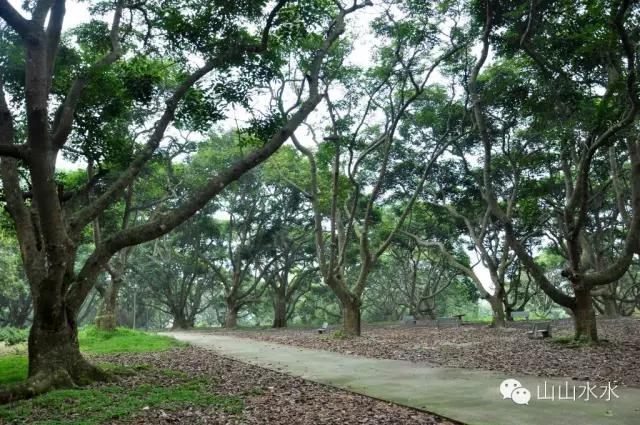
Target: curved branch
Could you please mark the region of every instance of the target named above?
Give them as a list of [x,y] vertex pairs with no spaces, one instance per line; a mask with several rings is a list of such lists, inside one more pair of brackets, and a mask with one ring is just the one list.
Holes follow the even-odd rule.
[[[349,12],[365,6],[363,4],[340,12],[333,22],[321,47],[317,52],[309,67],[309,95],[300,107],[265,145],[233,163],[213,177],[194,195],[185,201],[183,205],[148,222],[122,231],[103,241],[86,261],[77,278],[67,293],[67,299],[72,309],[76,310],[90,291],[101,268],[120,249],[152,240],[169,232],[191,217],[230,184],[271,156],[293,133],[317,106],[324,95],[319,90],[321,68],[325,58],[331,48],[345,30],[345,17]],[[177,101],[183,96],[179,95],[175,101],[170,103],[154,134],[156,138],[155,145],[148,146],[145,150],[150,157],[159,142],[166,127],[173,116]],[[129,176],[123,176],[119,181],[127,181],[135,177],[147,158],[143,155],[134,169],[126,172]],[[94,206],[82,214],[82,218],[91,220],[102,209]],[[206,67],[214,67],[211,62],[190,78],[194,82],[207,72]],[[107,205],[113,193],[100,204]],[[75,218],[76,226],[82,222]],[[185,91],[189,87],[183,85]]]

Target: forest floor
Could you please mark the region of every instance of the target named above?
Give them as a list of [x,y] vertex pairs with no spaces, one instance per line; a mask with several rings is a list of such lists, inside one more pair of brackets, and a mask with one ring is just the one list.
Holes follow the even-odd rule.
[[0,424],[174,424],[336,424],[453,424],[437,416],[293,377],[284,374],[217,356],[204,349],[192,347],[169,348],[162,352],[105,354],[91,356],[91,360],[118,374],[120,378],[117,382],[91,385],[85,388],[53,391],[34,399],[0,406]]
[[301,347],[325,350],[358,356],[419,362],[440,366],[488,370],[508,373],[541,376],[559,376],[594,382],[610,383],[640,387],[640,320],[632,318],[610,320],[599,319],[598,325],[601,342],[598,346],[574,345],[571,338],[573,327],[571,320],[554,321],[552,329],[553,338],[543,339],[529,339],[526,334],[531,325],[526,322],[516,322],[503,329],[492,329],[484,325],[466,324],[458,328],[439,329],[428,325],[365,325],[360,338],[344,338],[342,333],[334,331],[321,336],[313,329],[281,329],[218,331],[219,333]]

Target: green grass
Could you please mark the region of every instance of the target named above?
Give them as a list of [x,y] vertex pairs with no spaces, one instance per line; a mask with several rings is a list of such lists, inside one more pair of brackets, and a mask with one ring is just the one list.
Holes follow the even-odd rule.
[[332,332],[328,335],[330,339],[341,340],[345,340],[353,338],[353,335],[350,334],[341,329],[339,329]]
[[26,379],[27,375],[27,360],[26,356],[9,355],[9,356],[0,356],[0,384],[8,384]]
[[[79,341],[81,350],[85,353],[94,355],[99,354],[131,353],[163,351],[175,347],[186,345],[171,337],[146,333],[119,327],[115,332],[98,331],[94,326],[89,326],[79,331]],[[27,373],[27,361],[26,356],[7,355],[9,356],[0,356],[0,384],[6,384],[26,379]]]
[[551,342],[556,344],[563,345],[570,348],[579,348],[593,345],[593,343],[583,338],[579,339],[575,339],[575,337],[567,335],[568,336],[558,336],[551,338]]
[[475,324],[491,324],[493,319],[489,316],[482,316],[484,317],[479,317],[463,318],[464,323]]
[[152,334],[125,328],[118,328],[113,332],[107,332],[98,330],[93,326],[88,326],[79,332],[79,337],[80,347],[83,352],[90,354],[103,354],[126,353],[148,352],[163,351],[175,347],[184,346],[184,344],[171,337],[167,336]]
[[[153,383],[144,383],[133,388],[119,386],[115,383],[110,385],[91,388],[55,390],[35,398],[0,407],[0,423],[24,423],[44,425],[64,424],[89,425],[100,424],[143,414],[146,409],[160,408],[169,411],[192,406],[213,407],[231,414],[240,414],[245,406],[242,397],[215,394],[215,381],[207,378],[190,378],[183,372],[164,369],[159,373],[178,380],[171,385],[153,385]],[[80,347],[83,352],[90,354],[130,353],[160,351],[184,345],[173,338],[120,328],[110,333],[97,330],[93,327],[88,327],[79,332]],[[0,356],[0,384],[12,383],[26,378],[27,366],[26,356],[12,355]],[[127,376],[140,374],[144,375],[153,368],[148,364],[123,366],[101,362],[100,367],[114,375]]]
[[204,379],[191,379],[172,386],[162,387],[144,384],[134,388],[124,388],[113,386],[85,389],[55,390],[31,400],[23,401],[6,406],[0,406],[0,421],[46,425],[73,423],[77,425],[88,425],[99,424],[129,417],[137,413],[142,413],[144,408],[160,407],[164,410],[170,411],[185,406],[212,406],[231,414],[241,414],[244,405],[242,398],[236,396],[218,395],[211,392],[210,384]]

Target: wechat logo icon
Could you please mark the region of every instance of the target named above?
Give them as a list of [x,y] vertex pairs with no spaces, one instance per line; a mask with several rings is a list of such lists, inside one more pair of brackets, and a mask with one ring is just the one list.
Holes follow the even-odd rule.
[[520,382],[514,379],[505,379],[500,385],[499,389],[504,399],[511,399],[514,403],[519,405],[528,404],[531,398],[531,394],[529,390],[523,387]]

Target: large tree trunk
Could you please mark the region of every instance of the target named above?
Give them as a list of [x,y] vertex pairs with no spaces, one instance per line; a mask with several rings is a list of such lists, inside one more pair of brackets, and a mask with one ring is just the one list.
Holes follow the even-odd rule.
[[342,307],[344,331],[349,334],[357,336],[361,336],[361,321],[360,300],[350,294],[342,299],[341,298]]
[[[37,395],[56,388],[71,388],[77,385],[83,385],[100,380],[109,380],[109,375],[85,360],[79,349],[77,324],[75,314],[67,305],[63,298],[52,291],[41,291],[35,296],[34,317],[28,340],[28,381],[20,382],[0,390],[0,404]],[[45,281],[39,288],[50,288],[56,286]]]
[[273,328],[285,328],[287,325],[287,303],[286,296],[276,291],[274,302],[274,315]]
[[616,318],[620,316],[619,308],[616,302],[615,295],[615,288],[612,284],[606,289],[602,295],[602,301],[604,309],[604,316],[607,318]]
[[425,298],[421,299],[418,303],[418,307],[416,309],[416,314],[413,315],[417,319],[425,316],[432,320],[436,320],[437,316],[436,317],[435,304],[435,296],[430,298]]
[[227,328],[235,328],[237,325],[237,319],[239,312],[239,307],[234,304],[228,304],[227,307],[227,311],[226,313],[224,327]]
[[94,321],[97,328],[104,331],[115,331],[117,324],[117,297],[120,286],[120,279],[112,279],[110,282],[98,307],[96,316]]
[[501,328],[506,326],[506,322],[503,302],[501,297],[497,296],[491,296],[487,299],[492,309],[492,320],[491,327]]
[[[85,360],[82,356],[79,349],[76,313],[68,307],[63,297],[46,290],[41,290],[34,298],[34,320],[30,331],[28,344],[29,358],[29,371],[28,375],[30,378],[40,374],[48,375],[58,370],[65,370],[76,384],[82,384],[106,376]],[[55,287],[48,282],[44,282],[39,288]]]
[[592,297],[590,291],[588,290],[575,290],[576,305],[573,311],[575,326],[575,340],[584,340],[590,342],[598,342],[596,317],[592,302]]
[[512,306],[505,302],[504,304],[503,302],[504,310],[505,320],[510,322],[514,321],[512,316],[513,308]]
[[185,317],[183,314],[174,314],[174,316],[172,328],[175,329],[190,329],[194,327],[195,320],[190,318]]

